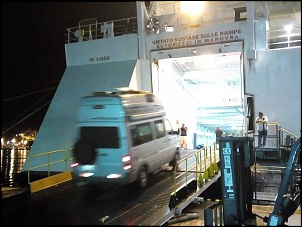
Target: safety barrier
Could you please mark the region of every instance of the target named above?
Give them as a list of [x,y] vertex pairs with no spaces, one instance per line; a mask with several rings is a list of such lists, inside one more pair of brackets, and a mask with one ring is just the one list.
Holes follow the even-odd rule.
[[126,34],[137,33],[137,17],[131,17],[129,18],[115,20],[104,22],[99,22],[94,18],[87,19],[79,21],[79,26],[75,27],[67,28],[67,38],[66,43],[72,43],[82,41],[86,41],[98,39],[114,37],[119,36]]
[[[293,133],[289,131],[284,128],[282,128],[280,124],[276,122],[267,122],[268,129],[267,138],[267,146],[270,147],[280,148],[279,147],[291,146],[298,140],[298,136],[297,136]],[[255,131],[255,142],[254,147],[256,147],[258,139],[258,133],[259,132]]]
[[[68,154],[65,150],[61,149],[58,150],[50,151],[42,153],[27,157],[28,161],[28,183],[30,187],[32,193],[52,186],[72,179],[71,173],[68,169],[68,161],[70,161],[69,155]],[[47,176],[49,177],[44,178],[31,182],[30,176],[30,172],[33,170],[42,169],[43,167],[47,167]],[[53,175],[53,173],[51,176],[51,165],[55,165],[60,163],[64,163],[66,168],[64,172]],[[32,163],[35,158],[39,158],[39,161],[41,161],[42,157],[45,157],[45,164],[39,165],[38,165],[31,167]],[[56,155],[61,152],[64,158],[63,159],[59,159],[52,161],[51,159],[51,155],[52,157],[55,153]]]
[[220,159],[219,156],[219,151],[217,148],[216,143],[214,143],[210,146],[203,149],[202,149],[197,152],[198,158],[198,164],[199,168],[198,169],[202,171],[199,176],[198,180],[198,184],[201,186],[205,184],[206,181],[215,176],[219,170],[218,163]]
[[[174,169],[173,187],[174,189],[170,197],[169,207],[170,209],[174,208],[191,193],[195,193],[198,189],[203,187],[207,181],[211,180],[219,171],[218,165],[219,159],[219,151],[215,149],[215,144],[214,144],[206,148],[202,148],[193,154],[177,162],[177,163]],[[184,178],[184,183],[178,187],[178,179],[182,179],[180,178]],[[184,165],[184,170],[180,172],[180,165]],[[192,172],[194,176],[192,179]],[[190,173],[190,178],[188,177]]]
[[268,130],[266,138],[266,143],[265,147],[258,147],[258,132],[256,131],[254,135],[254,145],[255,159],[276,159],[280,161],[281,163],[286,161],[289,155],[292,145],[298,140],[298,136],[297,136],[289,131],[281,127],[281,125],[276,122],[268,122],[267,125],[268,126]]
[[[267,122],[268,128],[267,142],[265,147],[257,147],[257,138],[259,134],[255,133],[255,142],[254,147],[255,163],[251,168],[252,172],[253,186],[254,195],[253,198],[255,202],[260,203],[274,203],[279,188],[285,171],[286,169],[285,165],[287,162],[290,155],[293,144],[298,140],[298,136],[291,132],[281,127],[281,125],[276,122]],[[279,162],[274,162],[275,159]]]
[[281,182],[285,171],[285,167],[274,165],[254,165],[252,170],[253,198],[254,202],[259,204],[262,203],[267,204],[274,203],[276,199]]

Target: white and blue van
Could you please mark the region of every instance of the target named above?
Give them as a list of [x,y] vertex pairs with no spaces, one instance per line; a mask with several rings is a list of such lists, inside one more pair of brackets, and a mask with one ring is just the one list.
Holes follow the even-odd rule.
[[95,92],[92,96],[83,97],[79,107],[77,119],[77,136],[75,145],[73,149],[73,155],[75,162],[74,176],[79,185],[87,184],[116,183],[124,185],[136,182],[140,188],[144,188],[147,184],[149,174],[159,171],[164,165],[168,164],[174,167],[180,158],[177,131],[173,130],[170,123],[166,117],[165,110],[158,97],[151,93],[146,91],[133,90],[126,88],[119,88],[115,91],[109,92]]

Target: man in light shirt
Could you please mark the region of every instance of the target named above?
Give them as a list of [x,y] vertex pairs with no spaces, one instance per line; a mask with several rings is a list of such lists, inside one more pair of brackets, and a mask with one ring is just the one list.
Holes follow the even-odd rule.
[[268,129],[267,125],[268,119],[268,117],[263,114],[264,113],[260,111],[258,115],[258,116],[255,121],[256,125],[256,128],[258,132],[258,147],[262,147],[261,146],[265,147],[266,143],[266,138]]

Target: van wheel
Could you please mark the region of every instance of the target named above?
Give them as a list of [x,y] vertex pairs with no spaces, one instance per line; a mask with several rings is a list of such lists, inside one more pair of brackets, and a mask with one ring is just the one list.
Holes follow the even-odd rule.
[[140,168],[139,173],[137,181],[137,183],[139,187],[139,188],[143,188],[146,187],[146,186],[148,182],[148,174],[146,169],[147,168],[143,166],[141,167]]
[[89,143],[85,141],[81,140],[77,141],[74,147],[73,153],[75,160],[81,164],[85,165],[94,163],[96,158],[96,151],[94,147]]
[[168,164],[174,168],[172,169],[174,169],[177,163],[180,159],[180,155],[179,151],[176,151],[174,155],[174,156],[173,160]]

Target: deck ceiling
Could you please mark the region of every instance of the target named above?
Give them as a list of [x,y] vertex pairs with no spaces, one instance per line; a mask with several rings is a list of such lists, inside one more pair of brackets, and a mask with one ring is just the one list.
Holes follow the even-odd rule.
[[[180,58],[174,59],[174,64],[178,69],[181,76],[178,78],[186,91],[192,95],[199,104],[197,110],[197,122],[206,127],[213,130],[219,125],[223,131],[228,132],[245,130],[244,125],[243,106],[238,101],[240,100],[229,100],[231,94],[235,92],[238,94],[240,93],[242,80],[240,54],[236,53],[237,54],[220,54],[211,56],[212,63],[208,63],[205,58],[209,58],[209,56],[200,56]],[[221,98],[225,100],[225,104],[220,102]],[[207,101],[212,100],[210,103]]]

